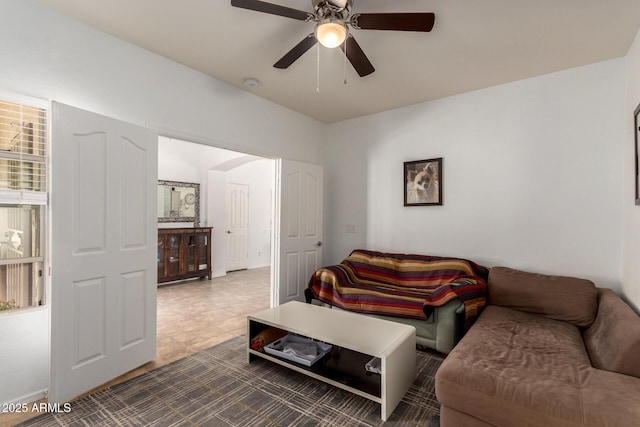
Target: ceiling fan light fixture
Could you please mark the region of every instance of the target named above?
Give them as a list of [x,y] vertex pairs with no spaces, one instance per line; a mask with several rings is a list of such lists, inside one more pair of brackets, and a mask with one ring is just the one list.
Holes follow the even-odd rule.
[[343,43],[347,36],[347,28],[344,23],[336,19],[331,18],[319,22],[315,30],[315,36],[322,45],[328,48],[334,48],[339,46]]

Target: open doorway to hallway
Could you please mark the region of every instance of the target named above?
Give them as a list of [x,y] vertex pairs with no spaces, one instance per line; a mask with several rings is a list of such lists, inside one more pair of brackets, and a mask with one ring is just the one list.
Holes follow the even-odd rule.
[[[172,138],[160,136],[158,144],[158,179],[200,184],[200,226],[213,227],[212,234],[211,250],[213,277],[224,276],[227,271],[260,268],[271,265],[271,236],[273,205],[272,199],[275,174],[275,160]],[[193,227],[194,223],[177,223],[159,223],[158,227]]]
[[[274,160],[167,137],[160,136],[158,143],[158,180],[200,184],[199,227],[212,227],[212,237],[210,242],[213,279],[184,281],[160,286],[158,292],[157,362],[164,363],[182,357],[244,333],[247,315],[270,306],[271,243],[273,204],[273,187],[275,179],[275,164]],[[194,223],[163,223],[157,224],[160,228],[193,227]]]

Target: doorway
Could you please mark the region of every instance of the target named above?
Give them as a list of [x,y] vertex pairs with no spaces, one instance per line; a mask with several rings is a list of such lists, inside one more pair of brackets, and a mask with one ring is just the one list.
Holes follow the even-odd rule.
[[[211,249],[213,277],[221,277],[233,270],[271,267],[271,239],[273,219],[273,190],[275,178],[275,160],[179,139],[160,136],[158,140],[158,180],[200,183],[200,226],[213,227]],[[194,223],[159,223],[158,227],[192,227]],[[228,206],[230,198],[234,199],[232,206]],[[229,195],[229,188],[234,188],[232,195]]]

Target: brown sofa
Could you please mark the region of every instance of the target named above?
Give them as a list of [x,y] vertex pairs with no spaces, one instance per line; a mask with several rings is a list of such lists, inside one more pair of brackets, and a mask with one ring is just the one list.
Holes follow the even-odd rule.
[[436,374],[436,394],[441,406],[440,426],[444,427],[489,426],[640,426],[640,317],[611,290],[596,288],[591,281],[575,278],[528,273],[503,267],[495,267],[490,270],[488,285],[488,304],[474,325],[446,358]]

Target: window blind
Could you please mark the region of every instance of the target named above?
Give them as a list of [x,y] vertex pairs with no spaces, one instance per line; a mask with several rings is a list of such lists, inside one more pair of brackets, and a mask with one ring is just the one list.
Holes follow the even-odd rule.
[[46,192],[47,188],[46,181],[46,144],[46,110],[5,101],[0,101],[0,189],[42,192]]

